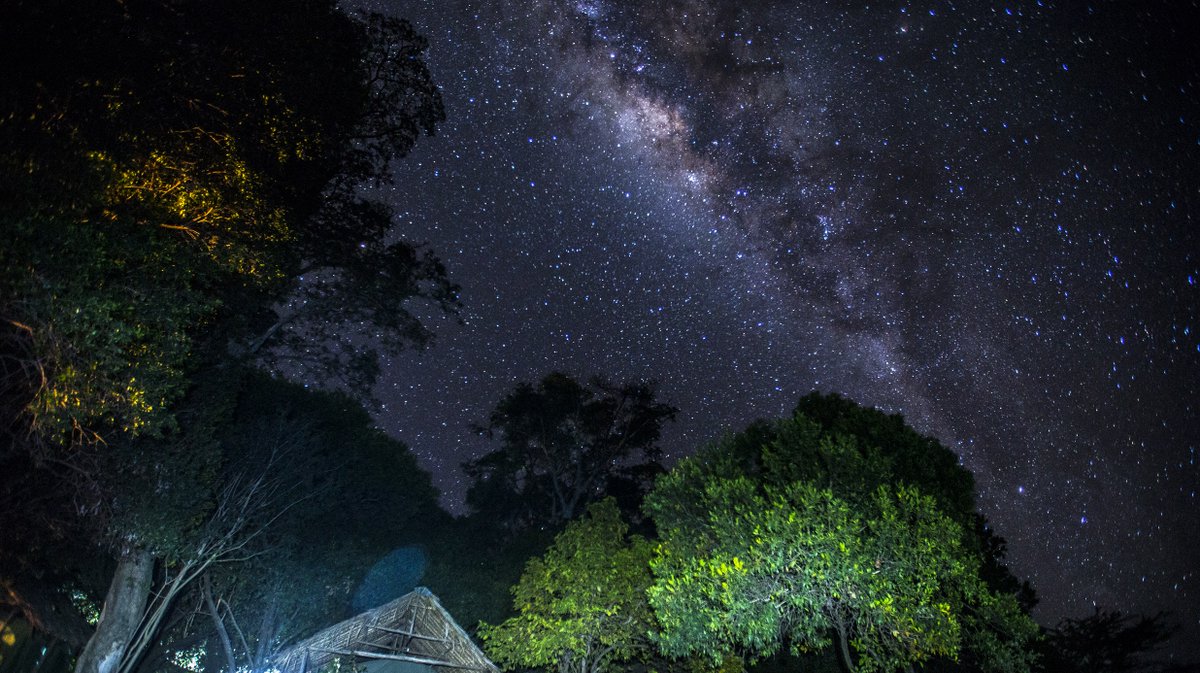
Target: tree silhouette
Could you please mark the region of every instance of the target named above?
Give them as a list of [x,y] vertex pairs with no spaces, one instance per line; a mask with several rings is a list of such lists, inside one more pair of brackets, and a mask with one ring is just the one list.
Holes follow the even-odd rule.
[[1044,661],[1043,670],[1067,673],[1121,673],[1157,670],[1157,664],[1144,661],[1144,657],[1169,640],[1177,629],[1163,612],[1150,616],[1124,614],[1119,611],[1108,611],[1097,608],[1093,615],[1080,619],[1064,619],[1054,628],[1047,631],[1044,647]]
[[476,481],[466,493],[469,506],[512,529],[539,523],[557,525],[570,520],[604,492],[610,477],[627,477],[635,485],[639,468],[659,457],[658,443],[663,423],[674,418],[676,408],[656,400],[654,384],[630,382],[616,386],[596,377],[587,386],[564,374],[555,371],[535,384],[521,383],[499,402],[480,433],[499,439],[502,447],[464,465],[465,472]]

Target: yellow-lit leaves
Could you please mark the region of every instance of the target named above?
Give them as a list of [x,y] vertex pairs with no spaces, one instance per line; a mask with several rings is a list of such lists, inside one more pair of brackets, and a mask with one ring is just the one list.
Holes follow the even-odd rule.
[[158,226],[177,240],[177,246],[200,245],[216,265],[216,271],[240,277],[244,283],[263,285],[278,281],[284,273],[277,256],[279,245],[293,240],[283,208],[269,203],[264,193],[263,179],[249,168],[232,136],[193,130],[170,134],[170,146],[152,150],[117,167],[108,194],[111,209],[146,226]]

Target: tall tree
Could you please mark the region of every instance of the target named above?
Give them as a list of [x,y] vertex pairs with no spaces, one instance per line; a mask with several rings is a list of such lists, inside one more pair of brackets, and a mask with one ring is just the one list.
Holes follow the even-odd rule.
[[[420,57],[426,43],[403,21],[376,16],[355,20],[325,2],[141,2],[124,3],[19,2],[4,25],[5,71],[0,98],[5,245],[0,262],[6,353],[15,366],[8,396],[39,435],[74,435],[76,440],[161,431],[174,427],[174,406],[188,390],[188,376],[206,357],[302,357],[296,337],[318,326],[301,322],[315,311],[334,326],[376,325],[386,347],[423,342],[430,336],[402,306],[406,298],[425,297],[452,309],[455,291],[437,260],[419,247],[385,240],[392,223],[387,207],[364,199],[360,186],[388,178],[389,165],[442,118],[441,100]],[[315,367],[343,372],[374,368],[371,357],[350,359],[345,349],[309,349]],[[363,337],[351,353],[370,353],[371,337]]]
[[260,554],[270,527],[291,508],[311,496],[283,465],[292,464],[305,453],[310,438],[298,428],[280,424],[255,434],[256,438],[268,447],[266,459],[258,464],[237,461],[223,479],[213,499],[211,510],[192,526],[168,520],[166,530],[174,546],[127,545],[118,560],[117,569],[104,603],[104,609],[95,633],[80,655],[76,670],[133,671],[146,652],[159,640],[161,629],[182,595],[215,566],[249,560]]
[[[153,584],[163,582],[163,561],[184,530],[176,522],[208,520],[222,508],[224,454],[215,432],[227,416],[243,363],[338,375],[345,385],[365,391],[377,370],[376,349],[423,344],[430,336],[403,303],[419,297],[454,311],[457,296],[439,261],[425,249],[389,238],[390,211],[364,198],[362,187],[387,178],[390,165],[443,118],[441,100],[420,57],[426,43],[404,22],[379,16],[350,17],[328,0],[232,2],[141,0],[84,4],[53,0],[15,3],[0,26],[0,228],[6,243],[0,251],[0,417],[11,441],[0,452],[4,480],[32,475],[55,484],[60,497],[22,503],[25,520],[71,514],[119,559],[103,618],[78,667],[91,672],[118,660],[125,669]],[[47,527],[23,526],[25,558],[0,555],[9,586],[29,587],[38,552],[67,537]],[[303,348],[300,340],[338,323],[342,347]],[[142,498],[126,484],[145,484]]]
[[[836,646],[848,670],[896,670],[970,649],[986,671],[1025,671],[1030,663],[1029,640],[1036,635],[1036,625],[1021,612],[1014,596],[993,591],[982,578],[982,557],[963,521],[971,515],[955,510],[952,503],[970,502],[970,494],[955,493],[953,484],[923,482],[900,477],[886,439],[869,445],[856,435],[830,432],[820,423],[800,414],[775,424],[760,423],[682,462],[656,484],[645,505],[663,538],[653,566],[656,579],[649,596],[661,626],[660,644],[671,654],[705,653],[714,657],[738,648],[766,656],[786,645],[797,652]],[[928,450],[944,450],[934,443]]]
[[554,372],[535,384],[521,383],[498,403],[481,432],[499,439],[502,447],[463,466],[475,482],[467,492],[467,502],[474,510],[489,510],[489,515],[516,529],[537,522],[555,525],[571,520],[585,505],[601,496],[610,477],[619,477],[660,457],[658,442],[664,422],[675,418],[676,408],[656,400],[654,384],[631,382],[616,386],[596,377],[586,386],[565,374]]

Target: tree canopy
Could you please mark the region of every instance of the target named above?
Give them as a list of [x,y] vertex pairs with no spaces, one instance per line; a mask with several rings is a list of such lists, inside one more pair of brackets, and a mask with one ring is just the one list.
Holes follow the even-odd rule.
[[1082,619],[1063,619],[1053,629],[1049,629],[1042,649],[1044,654],[1041,670],[1065,673],[1131,673],[1135,671],[1174,670],[1148,659],[1156,649],[1168,640],[1178,628],[1164,613],[1148,616],[1131,615],[1097,608],[1094,614]]
[[[661,627],[659,643],[670,655],[701,653],[716,657],[733,650],[768,656],[785,645],[798,652],[836,646],[850,670],[893,670],[970,650],[986,670],[1025,671],[1030,664],[1028,644],[1037,627],[1020,609],[1014,596],[993,591],[981,577],[982,557],[966,524],[972,513],[958,507],[973,502],[969,480],[952,469],[913,469],[925,462],[908,452],[922,446],[932,465],[946,465],[937,452],[950,453],[931,440],[892,444],[888,433],[870,434],[846,424],[840,433],[828,415],[815,420],[799,411],[793,418],[771,424],[760,423],[685,460],[658,481],[645,506],[660,531],[661,544],[652,565],[656,581],[648,593]],[[845,410],[831,418],[878,419],[867,428],[891,422],[879,412],[851,409],[839,398],[809,398],[800,405]],[[901,425],[900,439],[913,432]]]
[[506,522],[510,528],[521,528],[535,522],[557,525],[570,520],[587,504],[602,495],[612,479],[637,482],[637,475],[660,456],[658,442],[664,422],[673,419],[677,409],[657,400],[653,383],[629,382],[617,386],[595,377],[587,386],[564,374],[554,371],[536,384],[520,383],[498,403],[481,432],[502,442],[500,448],[464,465],[464,470],[475,480],[467,494],[467,504],[475,510],[489,509],[489,516]]
[[519,582],[512,589],[517,614],[498,625],[484,625],[479,632],[491,657],[506,668],[553,668],[562,673],[605,673],[617,662],[645,656],[652,647],[647,635],[653,622],[644,594],[651,580],[648,563],[653,546],[640,536],[628,536],[628,529],[613,498],[592,504],[584,516],[568,525],[542,557],[530,559]]
[[[142,1],[123,3],[18,2],[4,25],[5,74],[0,85],[0,129],[4,246],[0,259],[6,362],[6,419],[58,442],[112,439],[113,433],[160,434],[176,426],[175,410],[197,365],[232,353],[273,359],[302,357],[294,345],[305,330],[288,330],[313,310],[321,310],[322,324],[373,321],[387,346],[423,342],[429,335],[401,303],[419,295],[453,308],[456,293],[435,257],[411,244],[384,240],[392,221],[387,207],[364,199],[359,186],[388,177],[390,164],[443,117],[441,99],[420,57],[426,44],[404,21],[377,16],[354,19],[324,1],[227,3]],[[333,349],[313,364],[332,365],[361,385],[373,363]],[[346,291],[361,299],[343,303]]]
[[[329,0],[50,2],[12,4],[0,29],[0,230],[0,419],[7,434],[0,452],[0,492],[14,504],[15,545],[0,553],[0,575],[30,622],[50,627],[47,582],[61,585],[77,572],[56,553],[86,540],[109,549],[118,559],[105,613],[78,667],[92,671],[101,657],[116,657],[127,671],[153,639],[159,612],[219,559],[239,558],[244,532],[262,540],[248,506],[270,523],[291,500],[272,501],[250,465],[236,471],[245,449],[220,432],[235,420],[242,378],[254,367],[315,378],[366,397],[379,370],[378,352],[425,344],[431,335],[405,304],[420,298],[453,313],[457,307],[456,289],[431,251],[395,236],[390,208],[367,197],[367,187],[389,179],[391,165],[444,118],[441,99],[422,58],[427,43],[402,19],[345,13]],[[304,428],[276,433],[304,443]],[[27,483],[37,484],[40,494],[29,499]]]

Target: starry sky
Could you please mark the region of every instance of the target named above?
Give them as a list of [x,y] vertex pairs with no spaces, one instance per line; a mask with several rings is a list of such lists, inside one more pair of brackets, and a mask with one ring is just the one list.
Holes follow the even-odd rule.
[[[1033,582],[1043,602],[1034,615],[1047,624],[1102,608],[1149,613],[1171,609],[1185,628],[1178,641],[1200,642],[1200,537],[1197,396],[1200,379],[1200,89],[1200,63],[1187,26],[1199,23],[1200,7],[1194,2],[737,2],[726,0],[532,0],[522,3],[378,0],[366,7],[410,19],[431,42],[427,58],[446,99],[448,119],[435,139],[422,141],[380,195],[398,210],[397,233],[432,245],[463,289],[462,323],[426,315],[439,336],[431,349],[390,359],[379,388],[381,426],[410,445],[435,477],[449,507],[462,509],[462,462],[494,448],[469,431],[518,380],[536,380],[551,371],[659,380],[661,397],[682,410],[663,442],[674,459],[756,418],[786,416],[799,397],[813,390],[838,393],[894,413],[953,448],[977,478],[980,508],[1007,539],[1014,571]],[[1200,645],[1175,643],[1178,656],[1200,660]]]

